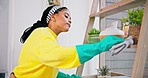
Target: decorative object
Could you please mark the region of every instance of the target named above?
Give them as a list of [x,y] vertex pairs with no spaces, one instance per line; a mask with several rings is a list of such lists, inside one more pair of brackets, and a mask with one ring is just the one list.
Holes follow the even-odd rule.
[[89,35],[88,38],[88,42],[91,43],[99,42],[100,41],[99,37],[100,31],[98,29],[94,28],[92,28],[88,34]]
[[133,38],[134,42],[134,46],[135,45],[138,43],[138,39],[139,37],[140,31],[142,20],[142,19],[144,12],[144,8],[140,8],[136,9],[128,10],[128,14],[126,18],[124,17],[123,16],[121,20],[123,23],[123,30],[125,33],[125,37],[128,37],[129,35],[133,37],[134,39]]
[[112,76],[111,75],[110,71],[111,69],[106,65],[101,68],[97,69],[98,74],[97,78],[104,78]]

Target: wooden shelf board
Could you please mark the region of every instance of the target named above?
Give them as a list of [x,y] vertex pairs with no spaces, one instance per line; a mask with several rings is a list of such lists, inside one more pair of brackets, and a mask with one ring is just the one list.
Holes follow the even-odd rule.
[[[111,77],[106,77],[109,78],[130,78],[130,76],[128,76],[121,74],[117,72],[111,72]],[[81,78],[98,78],[97,75],[90,75],[88,76],[84,76]],[[102,78],[101,76],[100,78]],[[103,76],[103,78],[104,78],[104,77]]]
[[94,14],[90,15],[90,17],[94,17],[99,16],[100,17],[104,17],[118,13],[123,11],[126,10],[133,8],[138,6],[143,5],[145,4],[146,0],[123,0],[121,1],[116,3],[101,9],[100,11]]

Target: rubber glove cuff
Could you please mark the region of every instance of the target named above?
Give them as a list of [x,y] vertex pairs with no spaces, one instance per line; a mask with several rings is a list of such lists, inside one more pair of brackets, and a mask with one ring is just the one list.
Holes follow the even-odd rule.
[[71,75],[71,76],[68,74],[66,74],[62,72],[58,72],[58,74],[56,78],[83,78],[74,74]]

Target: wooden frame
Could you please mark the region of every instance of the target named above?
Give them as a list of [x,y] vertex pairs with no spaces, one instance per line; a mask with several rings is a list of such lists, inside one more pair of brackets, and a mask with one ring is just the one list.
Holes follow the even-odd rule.
[[138,45],[135,57],[134,66],[133,64],[132,78],[143,78],[144,68],[146,60],[148,49],[148,31],[147,33],[148,27],[148,21],[147,23],[148,17],[148,0],[146,2],[145,9],[144,13],[143,20],[141,28],[140,33],[138,44]]
[[102,9],[98,12],[91,15],[90,16],[90,17],[94,17],[99,16],[100,17],[104,17],[118,13],[123,11],[129,9],[142,5],[147,1],[145,0],[123,0],[121,1],[116,3],[112,5],[106,7]]
[[[143,78],[144,68],[147,54],[148,50],[148,36],[146,30],[148,30],[148,21],[147,23],[148,17],[148,0],[123,0],[114,4],[109,6],[102,9],[98,12],[94,13],[95,12],[97,7],[98,5],[95,3],[100,1],[96,0],[94,0],[93,3],[92,9],[91,12],[90,17],[87,28],[85,35],[84,43],[86,43],[87,35],[88,32],[93,25],[95,17],[98,16],[102,18],[106,16],[107,16],[117,13],[121,12],[125,10],[133,8],[138,6],[143,5],[145,4],[145,8],[143,20],[141,30],[138,44],[136,52],[135,59],[133,66],[132,74],[132,78]],[[77,72],[78,71],[81,71],[76,73],[81,76],[82,75],[82,71],[83,69],[78,70],[80,69],[78,68]],[[104,55],[103,57],[103,58],[101,57],[99,58],[102,58],[102,59],[104,58]],[[84,67],[79,67],[81,68],[82,68]],[[102,60],[102,62],[103,61],[105,60]],[[95,11],[94,10],[95,8]]]

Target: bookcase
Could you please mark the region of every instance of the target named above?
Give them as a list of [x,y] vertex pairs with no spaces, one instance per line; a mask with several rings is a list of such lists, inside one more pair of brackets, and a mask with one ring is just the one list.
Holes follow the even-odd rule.
[[[99,12],[97,12],[97,8],[102,6],[101,3],[102,5],[103,0],[93,0],[93,2],[90,14],[88,23],[87,28],[85,34],[84,42],[83,42],[84,44],[87,43],[88,34],[87,34],[92,27],[93,27],[94,23],[96,17],[99,17],[100,18],[99,23],[100,25],[98,26],[101,26],[105,23],[102,20],[106,17],[111,15],[119,13],[132,8],[139,6],[144,5],[145,9],[144,10],[144,14],[142,23],[140,33],[138,44],[136,49],[136,53],[135,53],[133,66],[132,71],[131,77],[134,78],[143,78],[144,68],[146,61],[147,54],[148,50],[148,32],[146,32],[148,29],[148,21],[147,23],[148,17],[148,0],[122,0],[114,4],[110,5],[106,7],[104,6],[103,8],[99,8]],[[100,54],[99,57],[100,59],[99,64],[100,68],[101,66],[105,65],[105,54]],[[77,68],[77,70],[76,74],[80,76],[82,75],[83,69],[83,68],[85,64],[82,65]],[[92,78],[96,77],[94,76],[92,76]],[[101,27],[100,29],[102,29]]]

